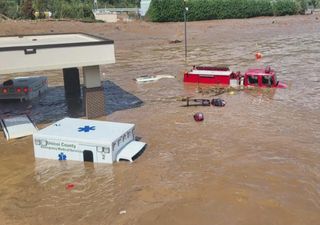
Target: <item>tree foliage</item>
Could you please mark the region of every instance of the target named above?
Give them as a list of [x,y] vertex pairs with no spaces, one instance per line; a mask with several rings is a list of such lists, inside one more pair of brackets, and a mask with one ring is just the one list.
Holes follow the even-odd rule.
[[34,10],[32,4],[32,0],[23,0],[22,2],[21,11],[21,15],[23,18],[30,19],[34,19]]
[[[19,18],[30,19],[34,18],[34,12],[37,11],[42,15],[44,11],[51,11],[54,18],[64,18],[83,19],[87,19],[91,20],[95,18],[92,12],[93,6],[93,0],[0,0],[0,13],[5,15],[11,18]],[[98,0],[98,7],[136,7],[140,4],[140,0]]]
[[293,0],[280,0],[282,1],[277,0],[279,1],[272,2],[272,7],[274,14],[274,15],[279,16],[289,15],[298,14],[301,8],[301,6],[297,1]]
[[[189,20],[202,20],[215,19],[238,18],[246,18],[258,16],[283,15],[303,13],[308,6],[319,7],[320,0],[187,0],[186,4],[184,0],[152,0],[147,16],[152,21],[160,22],[177,21],[183,21],[185,5],[189,10],[187,14]],[[12,18],[33,18],[33,11],[43,12],[46,11],[51,11],[54,18],[93,19],[92,9],[93,7],[93,0],[0,0],[0,13]],[[102,8],[107,7],[139,7],[141,0],[98,0],[98,7]]]
[[[301,11],[301,3],[296,0],[190,0],[185,3],[188,8],[187,16],[189,21],[200,20],[221,19],[234,18],[247,18],[259,16],[284,15],[289,15],[296,14]],[[156,22],[183,21],[184,5],[184,0],[152,0],[150,7],[147,13],[147,17],[152,21]]]
[[[147,17],[148,16],[150,16],[153,21],[161,22],[176,21],[180,21],[183,19],[184,7],[184,1],[182,0],[152,0],[152,1],[149,8]],[[156,18],[155,20],[153,19]]]
[[90,3],[86,1],[72,0],[67,1],[55,0],[51,0],[47,7],[53,14],[53,18],[62,18],[87,19],[94,19],[94,16],[92,12],[92,4],[91,0]]

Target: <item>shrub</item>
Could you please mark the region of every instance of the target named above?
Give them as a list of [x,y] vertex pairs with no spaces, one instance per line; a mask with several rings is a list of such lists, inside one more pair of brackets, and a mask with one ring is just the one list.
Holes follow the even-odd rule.
[[13,19],[18,17],[19,13],[19,7],[16,1],[4,0],[0,0],[0,14],[2,14],[8,17]]
[[8,9],[8,2],[5,0],[0,0],[0,14],[2,14],[6,15],[6,13]]
[[80,2],[76,0],[71,0],[70,2],[58,0],[54,0],[48,5],[48,9],[52,12],[53,12],[53,18],[62,18],[83,19],[88,19],[86,20],[94,19],[94,16],[92,12],[92,4]]
[[23,18],[28,19],[34,19],[34,10],[32,6],[32,0],[23,0],[21,10],[21,14]]
[[151,19],[152,21],[161,22],[177,21],[181,21],[183,20],[184,6],[184,1],[182,0],[152,0],[148,11],[147,13],[147,17]]
[[277,1],[273,1],[272,3],[272,7],[274,14],[274,15],[279,16],[289,15],[298,14],[301,8],[301,6],[297,1],[293,0],[279,0]]

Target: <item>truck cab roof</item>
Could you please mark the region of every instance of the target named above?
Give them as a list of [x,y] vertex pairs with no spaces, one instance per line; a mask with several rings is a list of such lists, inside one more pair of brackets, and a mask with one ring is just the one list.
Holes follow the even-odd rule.
[[267,67],[266,69],[256,68],[252,69],[248,69],[245,74],[247,75],[264,76],[274,76],[275,73],[274,70],[271,69]]

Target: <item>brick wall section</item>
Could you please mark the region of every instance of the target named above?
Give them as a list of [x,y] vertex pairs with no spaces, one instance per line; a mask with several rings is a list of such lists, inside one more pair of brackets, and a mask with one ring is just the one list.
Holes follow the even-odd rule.
[[86,116],[88,119],[103,116],[106,114],[105,109],[105,98],[103,88],[101,87],[92,88],[88,88],[84,87],[83,90],[85,104],[85,108]]

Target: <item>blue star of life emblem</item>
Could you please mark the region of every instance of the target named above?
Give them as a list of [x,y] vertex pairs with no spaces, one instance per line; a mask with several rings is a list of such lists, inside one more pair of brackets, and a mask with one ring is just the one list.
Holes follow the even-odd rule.
[[85,127],[80,127],[78,128],[78,132],[89,132],[93,130],[95,130],[95,126],[83,126]]
[[67,157],[66,154],[65,155],[62,151],[58,156],[58,159],[61,160],[66,160]]

